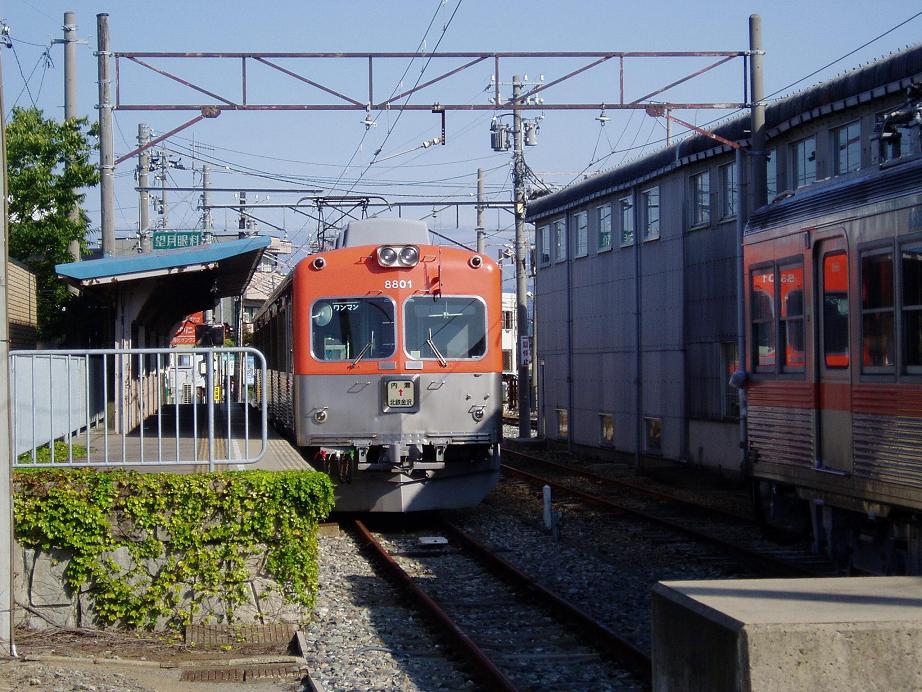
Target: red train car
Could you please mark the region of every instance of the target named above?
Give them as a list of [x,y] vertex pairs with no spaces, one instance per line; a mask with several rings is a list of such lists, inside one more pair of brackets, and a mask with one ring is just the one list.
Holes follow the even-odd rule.
[[812,530],[816,545],[852,567],[876,573],[922,574],[922,157],[905,157],[844,177],[798,190],[795,194],[755,212],[744,236],[747,397],[747,431],[750,468],[760,506],[770,520],[802,519]]
[[267,355],[269,416],[337,480],[337,510],[398,512],[470,506],[478,503],[497,481],[501,435],[501,271],[494,261],[465,249],[433,245],[423,222],[394,219],[374,219],[350,223],[334,248],[303,259],[256,316],[256,343]]

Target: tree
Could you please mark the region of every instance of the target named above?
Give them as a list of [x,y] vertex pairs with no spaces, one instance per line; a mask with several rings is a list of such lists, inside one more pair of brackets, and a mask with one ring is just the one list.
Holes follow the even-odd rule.
[[24,263],[35,273],[39,295],[37,300],[39,334],[46,340],[60,335],[66,310],[73,299],[65,283],[58,278],[54,270],[55,264],[71,261],[67,246],[74,240],[80,242],[81,251],[85,249],[85,238],[89,219],[81,208],[76,219],[70,217],[70,212],[84,201],[83,189],[98,184],[98,175],[89,158],[95,147],[88,139],[94,132],[85,119],[72,119],[61,123],[45,118],[38,108],[14,108],[6,130],[9,198],[10,255]]

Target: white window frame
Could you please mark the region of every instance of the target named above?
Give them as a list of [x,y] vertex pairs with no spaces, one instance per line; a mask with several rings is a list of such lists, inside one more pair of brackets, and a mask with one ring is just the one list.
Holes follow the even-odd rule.
[[588,255],[588,211],[581,211],[572,215],[573,226],[574,230],[573,237],[574,246],[573,251],[573,258],[580,258]]
[[[812,135],[793,142],[789,145],[791,180],[791,186],[795,189],[815,183],[817,179],[816,135]],[[807,142],[812,142],[813,159],[812,162],[812,177],[808,169],[808,165],[811,161],[807,153]],[[800,164],[803,163],[803,174],[801,177]]]
[[[659,186],[654,186],[641,192],[641,199],[643,219],[643,242],[655,240],[660,238],[661,230],[661,217],[660,190]],[[651,220],[650,210],[655,207],[649,203],[654,192],[656,199],[656,216],[655,220]],[[655,229],[651,228],[655,224]]]
[[735,218],[736,214],[736,204],[737,188],[738,182],[737,177],[736,162],[723,165],[719,169],[719,175],[721,194],[720,205],[721,203],[721,219],[728,219]]
[[710,172],[706,170],[689,177],[689,187],[691,199],[690,211],[691,215],[690,224],[693,227],[701,227],[710,225],[711,219],[710,196]]
[[[610,203],[597,207],[596,211],[597,223],[597,252],[604,252],[612,249],[612,206]],[[607,243],[603,243],[603,237],[607,230]]]
[[567,225],[565,219],[559,219],[553,222],[554,256],[554,261],[559,263],[567,260]]
[[[634,212],[633,195],[618,198],[619,220],[619,225],[620,247],[629,247],[634,244],[636,231],[634,220]],[[631,234],[629,238],[625,238],[627,234]],[[630,228],[626,228],[629,224]]]
[[[857,171],[861,168],[861,131],[860,120],[854,120],[831,130],[831,146],[833,153],[833,174],[838,176]],[[857,147],[854,163],[849,155],[852,138],[849,131],[852,127],[856,129]],[[846,165],[844,171],[841,166],[843,150],[841,136],[845,134],[845,147]]]
[[550,225],[546,224],[539,228],[540,246],[539,266],[547,266],[551,264],[551,240]]

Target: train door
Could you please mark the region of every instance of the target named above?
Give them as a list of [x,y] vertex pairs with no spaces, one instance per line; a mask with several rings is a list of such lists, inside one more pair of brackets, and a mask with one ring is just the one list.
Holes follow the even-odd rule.
[[817,375],[817,469],[850,473],[852,469],[851,380],[849,312],[849,285],[848,256],[845,238],[820,241],[817,247],[817,306],[818,348],[815,366]]

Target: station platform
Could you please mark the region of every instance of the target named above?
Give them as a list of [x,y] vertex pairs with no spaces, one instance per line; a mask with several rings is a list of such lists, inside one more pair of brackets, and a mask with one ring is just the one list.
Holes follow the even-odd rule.
[[739,580],[660,582],[653,588],[653,644],[654,690],[762,691],[801,690],[922,690],[922,577],[859,577],[843,578]]

